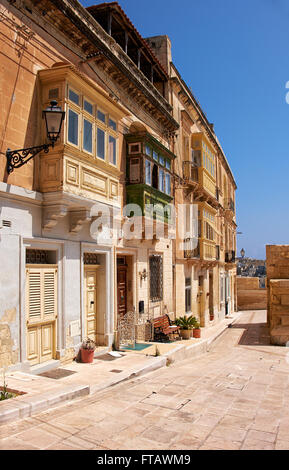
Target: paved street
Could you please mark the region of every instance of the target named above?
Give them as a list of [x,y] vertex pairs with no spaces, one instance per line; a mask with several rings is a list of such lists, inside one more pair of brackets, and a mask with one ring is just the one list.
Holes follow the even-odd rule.
[[266,323],[266,312],[247,312],[213,344],[210,352],[199,357],[175,363],[144,376],[118,385],[101,393],[74,401],[57,408],[17,422],[0,426],[0,449],[149,449],[268,449],[289,449],[289,398],[288,379],[289,365],[286,361],[287,348],[270,346]]

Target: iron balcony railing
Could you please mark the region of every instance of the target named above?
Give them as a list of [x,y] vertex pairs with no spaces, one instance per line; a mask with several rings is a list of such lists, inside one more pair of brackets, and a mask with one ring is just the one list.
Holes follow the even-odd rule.
[[194,238],[188,238],[184,240],[185,246],[184,254],[184,258],[188,259],[195,258],[200,258],[200,244],[198,239],[197,243],[198,243],[196,247],[196,239]]
[[235,251],[231,250],[225,252],[225,262],[228,263],[235,263]]
[[190,161],[184,161],[183,164],[183,176],[184,180],[191,182],[198,183],[199,181],[198,167],[192,162]]

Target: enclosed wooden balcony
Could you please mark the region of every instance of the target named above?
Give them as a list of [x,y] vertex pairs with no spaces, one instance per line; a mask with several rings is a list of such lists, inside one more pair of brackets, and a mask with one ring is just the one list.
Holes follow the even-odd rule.
[[229,250],[225,252],[225,262],[228,263],[235,263],[235,251],[231,250]]

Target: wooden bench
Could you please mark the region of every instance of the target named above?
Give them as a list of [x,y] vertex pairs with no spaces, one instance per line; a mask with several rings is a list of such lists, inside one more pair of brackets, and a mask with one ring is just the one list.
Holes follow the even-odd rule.
[[165,314],[161,316],[153,319],[154,335],[154,339],[156,340],[163,341],[169,339],[171,335],[176,335],[176,333],[179,337],[180,332],[179,334],[180,327],[175,325],[172,325],[169,316]]

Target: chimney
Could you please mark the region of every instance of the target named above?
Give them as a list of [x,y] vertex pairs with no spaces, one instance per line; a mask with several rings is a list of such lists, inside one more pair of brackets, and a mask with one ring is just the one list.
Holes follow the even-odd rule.
[[157,36],[146,38],[145,39],[145,40],[148,44],[157,58],[168,74],[169,74],[170,66],[171,61],[172,63],[171,42],[168,36],[164,35],[162,36]]

